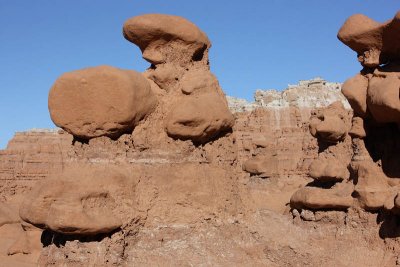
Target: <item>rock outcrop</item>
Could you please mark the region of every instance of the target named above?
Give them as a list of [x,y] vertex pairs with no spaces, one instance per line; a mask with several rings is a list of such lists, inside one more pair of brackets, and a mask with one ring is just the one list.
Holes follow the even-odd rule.
[[146,116],[154,110],[156,103],[156,98],[151,90],[149,82],[139,73],[129,70],[122,70],[108,66],[100,66],[98,67],[88,68],[63,74],[55,83],[50,91],[48,104],[51,117],[55,124],[78,138],[85,139],[102,136],[107,136],[113,138],[117,138],[125,133],[131,133],[137,124]]
[[[143,54],[143,58],[152,63],[152,67],[147,70],[144,74],[153,84],[161,99],[158,112],[165,113],[166,118],[162,123],[167,135],[175,139],[190,140],[197,144],[203,144],[231,130],[234,122],[233,117],[228,108],[224,93],[220,87],[217,78],[210,72],[208,54],[211,43],[205,33],[192,23],[181,17],[157,14],[150,14],[131,18],[125,22],[123,30],[126,39],[139,46]],[[157,115],[163,119],[163,114]]]
[[293,107],[301,109],[313,109],[325,107],[337,101],[341,102],[346,109],[351,109],[348,101],[341,92],[342,83],[329,82],[320,77],[317,77],[309,80],[302,80],[297,84],[289,84],[287,88],[281,91],[278,91],[274,89],[266,90],[256,90],[254,97],[254,102],[248,102],[247,100],[233,97],[227,97],[230,109],[234,112],[242,112],[251,111],[257,108],[286,108]]
[[[400,173],[398,165],[400,144],[400,101],[399,90],[400,86],[399,57],[399,48],[396,40],[400,38],[399,12],[394,19],[382,24],[374,21],[362,15],[354,15],[347,20],[339,31],[338,38],[357,53],[358,59],[364,68],[358,74],[344,83],[342,90],[354,111],[354,115],[348,114],[342,109],[341,113],[331,106],[322,111],[321,115],[311,118],[310,131],[319,141],[320,152],[317,160],[310,164],[310,176],[322,183],[317,184],[320,188],[302,188],[292,196],[291,203],[292,208],[321,209],[340,209],[356,206],[369,211],[386,210],[397,215],[397,208],[396,204]],[[342,187],[349,183],[354,184],[353,188],[340,196],[336,194],[335,198],[328,197],[335,193],[337,188]],[[354,202],[349,200],[354,197]]]
[[[123,222],[123,217],[133,216],[132,211],[126,214],[123,214],[124,205],[133,208],[129,202],[133,200],[134,190],[134,185],[127,172],[123,172],[127,169],[122,166],[117,167],[110,164],[101,166],[87,164],[83,165],[71,165],[65,168],[62,173],[37,183],[30,193],[24,200],[21,205],[19,213],[22,220],[43,229],[48,229],[62,234],[91,235],[109,233],[121,227]],[[130,209],[125,207],[125,211]]]
[[[348,82],[343,90],[353,95],[349,99],[354,108],[354,117],[339,90],[340,84],[328,83],[320,79],[301,82],[298,88],[290,88],[281,93],[268,92],[255,94],[259,104],[246,106],[231,114],[227,102],[215,76],[209,70],[208,58],[209,40],[195,25],[180,17],[160,15],[145,15],[128,20],[123,27],[125,37],[139,46],[151,66],[145,73],[135,75],[146,84],[153,96],[146,100],[157,104],[128,129],[110,129],[99,137],[72,135],[63,130],[19,132],[0,155],[0,263],[6,266],[104,266],[195,265],[316,266],[395,266],[398,261],[399,243],[398,216],[400,212],[399,156],[400,144],[396,113],[389,110],[394,104],[376,93],[384,85],[392,89],[394,73],[374,75],[370,70],[363,71],[354,81]],[[382,108],[391,114],[386,122],[381,116]],[[97,67],[93,72],[94,82],[101,76]],[[77,115],[92,116],[97,115],[84,110]],[[370,81],[377,76],[384,81]],[[125,81],[117,86],[129,86]],[[134,82],[131,86],[138,86],[142,82]],[[368,88],[363,87],[367,78]]]
[[172,61],[181,61],[188,63],[193,60],[201,60],[205,53],[211,45],[207,35],[203,32],[195,25],[189,21],[181,17],[177,16],[158,14],[148,14],[140,16],[134,17],[126,21],[123,28],[123,33],[125,38],[139,47],[143,54],[143,58],[155,65]]
[[386,64],[389,62],[398,61],[400,57],[399,53],[400,47],[398,40],[400,20],[400,12],[397,12],[394,18],[384,23],[380,23],[362,14],[357,14],[349,17],[338,32],[338,38],[353,50],[357,52],[358,59],[362,66],[370,68],[375,68],[382,64]]

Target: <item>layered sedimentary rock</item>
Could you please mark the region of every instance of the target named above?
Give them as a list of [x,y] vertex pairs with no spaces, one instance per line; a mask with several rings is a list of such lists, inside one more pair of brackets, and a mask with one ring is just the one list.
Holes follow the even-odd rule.
[[[209,71],[207,54],[210,44],[207,37],[193,24],[182,18],[160,15],[144,15],[127,21],[124,26],[124,37],[141,47],[144,58],[153,64],[143,75],[157,100],[157,106],[135,125],[132,132],[119,132],[117,136],[90,137],[83,140],[64,131],[19,133],[9,144],[8,149],[1,153],[2,172],[0,218],[0,263],[9,266],[49,266],[199,265],[322,266],[394,266],[398,258],[398,221],[390,214],[365,212],[383,209],[395,215],[400,213],[398,182],[393,177],[398,177],[398,129],[396,124],[384,124],[351,115],[336,86],[327,92],[323,81],[301,83],[299,90],[291,88],[282,93],[259,94],[260,106],[231,114],[217,79]],[[18,173],[33,173],[30,169],[36,170],[29,180],[22,180]],[[314,92],[308,97],[306,91]]]
[[256,90],[254,97],[254,102],[248,102],[247,100],[233,97],[227,97],[230,109],[234,112],[240,112],[251,111],[257,108],[281,108],[296,107],[302,109],[310,109],[325,107],[334,102],[340,101],[346,109],[351,109],[348,101],[341,92],[342,83],[329,82],[320,77],[317,77],[312,79],[299,81],[298,84],[289,84],[287,88],[281,91],[278,91],[274,89],[266,90]]

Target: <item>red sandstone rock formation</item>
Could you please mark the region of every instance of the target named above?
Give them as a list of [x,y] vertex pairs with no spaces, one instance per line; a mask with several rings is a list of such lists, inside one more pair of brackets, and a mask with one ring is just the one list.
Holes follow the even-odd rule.
[[[349,112],[338,104],[314,111],[310,122],[311,107],[301,108],[291,105],[280,108],[260,108],[249,112],[230,114],[222,91],[215,77],[209,72],[207,55],[210,44],[205,34],[188,21],[173,16],[145,15],[127,21],[124,27],[124,36],[141,47],[143,56],[153,64],[144,74],[157,100],[157,107],[135,126],[132,133],[118,132],[119,138],[92,137],[84,143],[65,132],[31,132],[18,134],[0,154],[0,198],[0,263],[9,266],[49,266],[200,265],[321,266],[394,266],[398,258],[398,234],[396,218],[382,213],[370,213],[363,210],[385,210],[398,215],[400,210],[397,176],[400,144],[397,125],[379,123],[369,114],[367,101],[366,117],[357,116],[351,120]],[[22,219],[40,227],[43,231],[18,219],[16,209],[21,203],[20,212]],[[197,104],[190,115],[181,111],[192,102]],[[296,103],[295,95],[289,93],[290,103]],[[209,101],[197,103],[200,98]]]
[[146,116],[154,110],[156,103],[156,99],[150,88],[148,81],[139,73],[129,70],[122,70],[108,66],[101,66],[93,68],[89,68],[64,74],[58,79],[50,90],[48,104],[51,117],[55,124],[78,138],[87,139],[102,136],[106,136],[116,138],[125,133],[131,133],[137,124]]
[[[397,215],[396,201],[399,183],[396,178],[400,178],[400,170],[398,166],[400,142],[399,136],[400,114],[400,75],[398,62],[399,56],[399,48],[396,41],[400,35],[399,12],[394,19],[383,24],[378,23],[362,15],[354,15],[347,20],[338,33],[338,38],[347,45],[358,53],[359,60],[364,68],[360,73],[345,82],[342,88],[342,92],[348,99],[354,111],[350,132],[348,124],[349,120],[344,112],[333,111],[332,106],[324,110],[322,115],[311,118],[310,126],[311,133],[320,140],[335,143],[328,148],[320,142],[320,152],[317,160],[310,165],[310,176],[317,180],[337,184],[315,184],[321,187],[329,188],[302,188],[291,197],[291,204],[292,208],[321,209],[340,209],[355,206],[369,211],[388,210]],[[351,136],[352,150],[349,149],[349,138],[347,134]],[[338,155],[346,151],[351,151],[344,157]],[[338,188],[347,188],[337,193]],[[350,196],[354,198],[354,203]]]

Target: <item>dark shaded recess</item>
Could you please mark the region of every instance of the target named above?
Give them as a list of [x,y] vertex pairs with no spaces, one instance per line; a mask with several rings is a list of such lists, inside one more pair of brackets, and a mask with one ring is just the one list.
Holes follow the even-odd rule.
[[[192,140],[194,138],[189,136],[184,136],[169,134],[169,137],[176,139],[185,141],[190,139],[195,147],[198,147],[207,143],[215,141],[222,137],[223,137],[232,133],[232,128],[230,128],[216,133],[210,137],[206,138],[203,138],[199,140]],[[191,124],[190,123],[186,123],[182,125],[188,126]]]
[[75,136],[73,136],[72,145],[75,145],[77,142],[83,144],[87,144],[89,143],[89,139],[86,139]]
[[379,233],[380,238],[384,239],[387,238],[395,238],[400,237],[400,217],[399,215],[395,215],[383,210],[382,210],[378,212],[377,223],[380,224]]
[[115,233],[121,230],[122,229],[118,228],[111,232],[106,234],[88,235],[90,236],[78,235],[67,235],[59,233],[49,230],[44,230],[42,233],[41,238],[41,242],[44,248],[45,247],[46,247],[52,244],[53,244],[58,247],[66,246],[65,245],[67,241],[72,241],[76,240],[82,243],[93,242],[99,242],[108,237],[109,238]]
[[396,124],[386,124],[381,126],[373,125],[368,125],[368,134],[365,140],[366,147],[374,162],[381,161],[383,171],[385,175],[391,178],[400,178],[400,130]]
[[305,185],[308,187],[315,187],[325,189],[330,189],[338,182],[334,181],[325,181],[315,180]]
[[204,52],[206,51],[207,47],[208,46],[204,44],[202,47],[195,51],[192,57],[192,60],[195,61],[200,61],[202,60],[204,56]]
[[321,139],[322,138],[317,138],[318,148],[318,154],[325,151],[328,148],[333,145],[335,145],[338,143],[328,142],[327,142]]

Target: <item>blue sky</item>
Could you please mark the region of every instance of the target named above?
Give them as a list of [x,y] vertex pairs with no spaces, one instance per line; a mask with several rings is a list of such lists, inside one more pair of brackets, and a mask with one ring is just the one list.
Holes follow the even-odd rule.
[[381,22],[392,18],[400,6],[399,0],[338,0],[332,1],[324,0],[205,0],[199,1],[177,0],[120,0],[116,1],[104,0],[0,0],[0,148],[4,147],[15,132],[35,128],[49,128],[54,126],[50,119],[47,107],[47,98],[49,89],[58,76],[67,71],[104,64],[140,71],[144,71],[149,65],[141,56],[139,49],[125,40],[122,35],[122,23],[130,17],[146,13],[161,13],[179,15],[191,20],[207,33],[213,44],[210,53],[211,69],[217,76],[226,94],[251,100],[255,89],[284,89],[288,83],[296,83],[298,80],[321,76],[330,81],[343,81],[357,72],[360,68],[354,53],[339,42],[336,37],[337,31],[348,16],[357,13],[361,13]]

